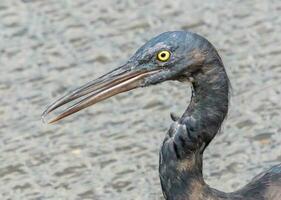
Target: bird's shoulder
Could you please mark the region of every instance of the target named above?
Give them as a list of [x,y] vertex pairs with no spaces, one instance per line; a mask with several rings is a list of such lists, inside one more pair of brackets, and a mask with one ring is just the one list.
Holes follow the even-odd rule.
[[281,200],[281,164],[278,164],[263,172],[254,177],[247,185],[237,192],[241,194],[247,195],[256,196],[258,200],[259,199],[270,200]]

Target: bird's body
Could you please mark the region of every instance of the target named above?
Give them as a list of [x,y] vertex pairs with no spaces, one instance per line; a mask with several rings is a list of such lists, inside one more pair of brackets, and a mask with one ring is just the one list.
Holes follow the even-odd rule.
[[160,83],[169,80],[176,80],[184,82],[191,82],[193,90],[191,102],[182,116],[178,118],[173,117],[173,122],[164,140],[160,153],[159,169],[161,184],[164,196],[168,200],[277,200],[281,200],[281,165],[278,165],[259,175],[243,188],[235,192],[229,193],[221,192],[210,187],[205,183],[202,175],[203,157],[203,152],[211,141],[219,131],[228,111],[229,99],[229,81],[221,59],[213,45],[201,36],[193,33],[183,31],[165,32],[152,39],[139,49],[127,63],[94,81],[83,86],[63,97],[50,106],[43,114],[44,118],[49,113],[58,108],[76,99],[80,100],[64,111],[50,122],[54,122],[96,103],[119,93],[134,89],[138,87],[144,87]]

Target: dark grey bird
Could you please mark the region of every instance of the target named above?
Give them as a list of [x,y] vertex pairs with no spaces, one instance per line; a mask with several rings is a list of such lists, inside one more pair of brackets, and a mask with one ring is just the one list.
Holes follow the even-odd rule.
[[175,31],[173,32],[165,32],[147,42],[130,58],[126,64],[83,86],[69,93],[55,102],[47,108],[42,117],[44,118],[51,112],[64,105],[68,105],[68,107],[58,114],[50,123],[54,122],[119,93],[142,87],[153,85],[166,81],[175,80],[182,82],[189,82],[192,87],[192,96],[191,101],[187,108],[181,117],[176,117],[172,115],[173,122],[165,138],[160,151],[159,170],[162,189],[165,199],[172,200],[219,200],[223,199],[234,200],[281,200],[281,165],[277,165],[255,177],[253,180],[241,189],[237,191],[229,193],[222,192],[212,188],[205,183],[202,173],[203,157],[203,152],[211,141],[219,131],[228,111],[229,101],[229,80],[222,61],[218,53],[212,44],[200,35],[194,33],[182,31]]

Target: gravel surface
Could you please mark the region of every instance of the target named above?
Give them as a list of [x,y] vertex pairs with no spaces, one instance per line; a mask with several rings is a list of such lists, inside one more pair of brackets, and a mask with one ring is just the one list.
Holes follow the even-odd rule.
[[93,79],[121,64],[141,45],[150,38],[162,32],[170,30],[188,30],[196,32],[208,38],[218,49],[223,59],[232,83],[233,90],[230,113],[221,134],[216,137],[205,153],[204,173],[207,183],[221,190],[232,191],[242,186],[258,173],[281,161],[281,33],[281,0],[214,0],[210,1],[176,0],[153,1],[149,0],[105,0],[99,1],[81,0],[0,0],[0,71],[1,75],[0,84],[0,199],[22,200],[37,199],[74,200],[87,199],[102,200],[106,199],[123,200],[154,200],[163,199],[158,176],[158,150],[171,121],[169,117],[170,112],[181,114],[189,102],[190,94],[189,86],[175,82],[171,82],[144,89],[140,89],[117,96],[84,111],[54,125],[43,124],[39,117],[47,105],[67,91]]

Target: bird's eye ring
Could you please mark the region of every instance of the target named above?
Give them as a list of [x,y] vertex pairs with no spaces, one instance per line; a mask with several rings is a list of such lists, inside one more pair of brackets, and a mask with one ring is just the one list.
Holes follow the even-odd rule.
[[169,60],[171,55],[172,54],[168,51],[166,50],[162,50],[160,51],[159,51],[157,55],[157,59],[162,62],[165,62]]

